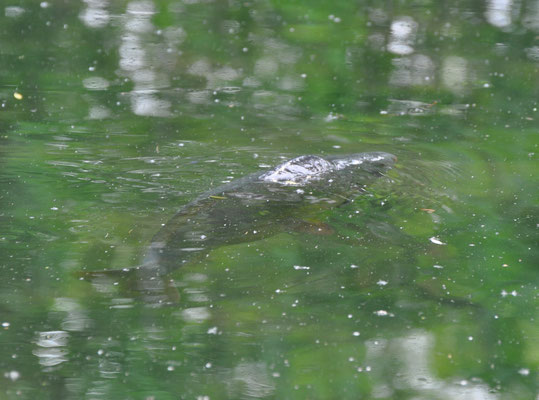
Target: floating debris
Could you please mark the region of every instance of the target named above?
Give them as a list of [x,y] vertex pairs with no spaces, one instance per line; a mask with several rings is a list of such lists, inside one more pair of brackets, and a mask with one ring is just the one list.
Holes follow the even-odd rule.
[[443,243],[443,242],[439,240],[441,239],[435,237],[431,237],[430,239],[429,237],[429,241],[435,244],[440,245],[446,245],[446,243]]

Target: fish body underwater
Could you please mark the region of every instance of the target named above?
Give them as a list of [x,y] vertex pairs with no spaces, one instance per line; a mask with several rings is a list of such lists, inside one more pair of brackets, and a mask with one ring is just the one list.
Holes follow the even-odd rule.
[[252,174],[204,193],[178,211],[154,237],[140,266],[123,270],[86,271],[81,274],[82,278],[90,280],[101,276],[124,275],[135,276],[137,291],[158,294],[164,292],[163,280],[159,278],[184,265],[198,262],[213,249],[228,245],[255,241],[284,232],[309,231],[322,231],[324,227],[316,222],[316,216],[326,210],[350,201],[365,190],[365,186],[384,173],[394,165],[396,158],[393,154],[379,152],[353,154],[342,157],[334,156],[325,158],[313,155],[300,156],[285,162],[266,172]]

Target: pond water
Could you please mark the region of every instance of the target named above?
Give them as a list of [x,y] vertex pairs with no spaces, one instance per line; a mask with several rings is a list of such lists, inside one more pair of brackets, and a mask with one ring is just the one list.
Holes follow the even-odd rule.
[[[535,399],[539,398],[538,248],[539,45],[539,4],[538,0],[388,1],[310,1],[250,0],[25,1],[4,0],[0,12],[0,399]],[[370,151],[385,151],[398,157],[396,164],[338,207],[294,210],[297,223],[283,222],[273,234],[241,241],[218,240],[206,255],[160,277],[101,272],[89,280],[90,271],[119,270],[141,265],[155,234],[177,211],[207,191],[254,172],[264,173],[283,161],[306,154],[330,157]],[[137,283],[144,279],[164,285],[159,301],[146,297]],[[242,234],[231,226],[224,236]],[[245,216],[237,202],[235,214]]]

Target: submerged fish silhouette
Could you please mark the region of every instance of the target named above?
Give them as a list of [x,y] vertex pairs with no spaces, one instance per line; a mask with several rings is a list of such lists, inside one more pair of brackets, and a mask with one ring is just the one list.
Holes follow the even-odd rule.
[[362,192],[367,184],[393,166],[396,160],[394,155],[381,152],[355,154],[343,157],[323,157],[312,155],[305,155],[289,160],[266,172],[252,174],[205,193],[186,205],[154,236],[141,266],[124,270],[90,271],[81,273],[82,278],[91,280],[100,276],[135,275],[137,280],[137,290],[149,293],[159,294],[165,292],[162,280],[158,278],[185,264],[195,262],[205,256],[213,249],[225,245],[254,241],[283,232],[303,230],[324,230],[324,224],[312,222],[324,210],[341,205]]

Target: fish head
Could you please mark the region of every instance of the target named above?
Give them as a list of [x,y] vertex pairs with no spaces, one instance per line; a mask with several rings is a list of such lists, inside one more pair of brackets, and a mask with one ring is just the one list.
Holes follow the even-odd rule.
[[313,181],[317,181],[323,176],[329,173],[335,169],[335,165],[331,162],[321,157],[313,155],[305,155],[294,158],[279,165],[273,169],[259,176],[259,180],[270,183],[276,183],[285,186],[304,186]]
[[339,190],[345,190],[363,185],[368,178],[379,177],[387,170],[393,166],[397,159],[393,154],[382,152],[371,152],[369,153],[359,153],[346,156],[324,158],[312,155],[301,156],[285,162],[271,170],[259,176],[259,180],[265,183],[276,184],[281,187],[294,186],[323,189],[330,193],[332,189]]
[[342,188],[347,187],[351,189],[361,187],[373,179],[384,175],[385,172],[393,167],[397,160],[396,156],[392,154],[384,152],[369,152],[367,153],[359,153],[332,159],[331,161],[335,166],[334,181],[336,185]]
[[383,172],[393,167],[397,160],[396,156],[390,153],[382,152],[370,152],[366,153],[358,153],[339,158],[331,159],[337,170],[368,170],[372,171],[379,170]]

